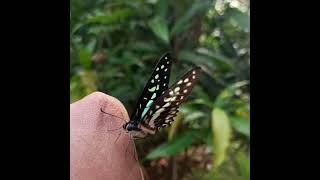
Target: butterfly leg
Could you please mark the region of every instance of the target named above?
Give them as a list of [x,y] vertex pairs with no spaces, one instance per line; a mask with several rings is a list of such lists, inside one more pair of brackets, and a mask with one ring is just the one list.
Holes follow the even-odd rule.
[[121,135],[121,131],[120,131],[114,143],[115,144]]
[[132,142],[134,146],[133,149],[133,156],[136,161],[138,161],[137,155],[136,146],[133,138],[131,134],[130,135],[130,139]]
[[[130,142],[130,140],[129,140],[126,147],[125,153],[125,157],[126,159],[128,149]],[[129,137],[130,139],[130,136]]]

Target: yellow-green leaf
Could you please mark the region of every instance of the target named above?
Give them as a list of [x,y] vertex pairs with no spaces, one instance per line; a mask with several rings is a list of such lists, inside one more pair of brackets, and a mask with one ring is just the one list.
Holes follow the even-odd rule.
[[231,130],[228,116],[227,115],[223,110],[219,108],[215,108],[212,112],[212,123],[213,141],[213,145],[214,153],[213,160],[214,168],[217,168],[224,161],[226,152],[229,145],[230,141]]

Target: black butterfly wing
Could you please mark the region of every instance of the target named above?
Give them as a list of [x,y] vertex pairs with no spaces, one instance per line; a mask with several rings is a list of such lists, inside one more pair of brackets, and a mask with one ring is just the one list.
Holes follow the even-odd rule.
[[130,121],[136,121],[140,123],[143,119],[150,107],[158,97],[160,97],[168,88],[169,81],[170,77],[171,66],[172,62],[170,53],[166,53],[159,59],[155,68],[154,69],[152,74],[142,92],[137,102],[136,107],[131,116]]
[[195,67],[184,75],[169,88],[163,95],[159,97],[153,105],[152,105],[144,118],[143,125],[147,128],[151,130],[158,130],[162,127],[164,127],[171,123],[178,112],[178,108],[180,104],[184,102],[191,91],[193,87],[197,82],[201,73],[201,67]]

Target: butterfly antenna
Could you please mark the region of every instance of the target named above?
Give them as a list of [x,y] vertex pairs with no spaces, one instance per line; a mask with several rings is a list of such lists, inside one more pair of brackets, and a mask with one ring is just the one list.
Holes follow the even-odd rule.
[[[105,114],[108,114],[109,115],[120,119],[126,123],[126,121],[122,118],[118,116],[108,113],[102,110],[102,108],[100,108],[100,111]],[[121,113],[122,113],[122,112],[121,111]]]
[[122,126],[120,127],[115,129],[107,130],[107,132],[111,132],[114,131],[119,130],[123,127]]

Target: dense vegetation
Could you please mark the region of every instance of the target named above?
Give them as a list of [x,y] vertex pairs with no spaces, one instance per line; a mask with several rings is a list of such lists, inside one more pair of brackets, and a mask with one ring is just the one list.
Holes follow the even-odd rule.
[[165,52],[170,51],[174,59],[171,82],[195,65],[200,65],[204,71],[199,83],[194,89],[187,102],[180,108],[181,112],[171,127],[163,130],[158,134],[136,142],[140,158],[148,177],[152,179],[221,179],[231,180],[250,179],[250,62],[250,26],[249,15],[250,5],[248,0],[179,0],[175,1],[161,0],[71,0],[70,55],[70,85],[71,103],[96,90],[104,92],[119,99],[126,107],[130,115],[133,110],[136,100],[153,70],[155,61]]

